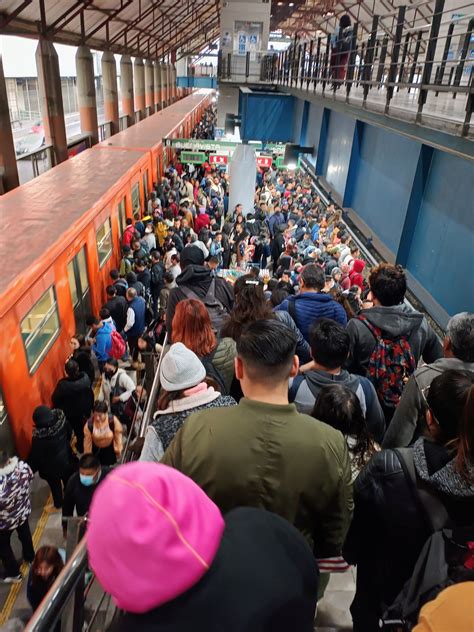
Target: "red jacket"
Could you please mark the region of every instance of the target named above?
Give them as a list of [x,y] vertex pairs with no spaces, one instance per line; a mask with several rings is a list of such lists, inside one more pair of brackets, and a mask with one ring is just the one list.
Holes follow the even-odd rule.
[[208,228],[210,225],[210,219],[208,214],[207,213],[203,213],[197,215],[194,221],[194,230],[198,235],[202,228]]
[[127,226],[123,233],[122,238],[122,246],[130,246],[133,237],[135,232],[135,229],[133,225],[129,225],[131,226]]

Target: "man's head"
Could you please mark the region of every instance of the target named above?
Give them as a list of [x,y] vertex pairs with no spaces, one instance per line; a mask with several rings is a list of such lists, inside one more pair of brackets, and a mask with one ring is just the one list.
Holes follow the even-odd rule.
[[167,271],[164,275],[164,280],[167,285],[171,285],[174,281],[174,276],[172,272]]
[[301,273],[299,283],[301,292],[309,291],[320,292],[324,288],[325,282],[325,276],[323,270],[318,266],[314,264],[307,264],[303,269]]
[[126,294],[126,298],[128,302],[132,302],[137,296],[137,292],[135,288],[128,288]]
[[118,361],[114,358],[109,358],[106,362],[104,366],[104,373],[107,378],[111,378],[117,372],[118,368]]
[[87,487],[97,484],[100,478],[101,470],[101,464],[97,456],[90,454],[84,454],[79,461],[79,475],[81,484]]
[[204,254],[202,250],[197,246],[186,246],[183,250],[181,254],[181,268],[183,269],[190,265],[197,265],[202,266],[204,263]]
[[98,331],[102,325],[101,321],[97,318],[93,316],[91,316],[86,318],[86,325],[91,328],[92,332],[94,333]]
[[240,380],[244,396],[249,384],[266,385],[270,390],[283,382],[287,383],[289,378],[296,376],[298,369],[298,359],[295,353],[297,339],[292,330],[278,320],[271,320],[267,319],[253,322],[247,325],[243,330],[237,342],[237,357],[235,361],[236,378]]
[[65,367],[65,371],[66,375],[70,378],[76,378],[79,374],[79,366],[78,364],[75,360],[71,359],[66,362]]
[[114,285],[108,285],[106,289],[106,294],[108,298],[112,298],[117,295],[117,291]]
[[120,276],[119,272],[120,271],[116,269],[112,269],[109,274],[112,281],[114,281],[118,280]]
[[133,224],[133,219],[129,217],[127,217],[126,220],[126,225],[128,226],[132,226]]
[[106,308],[101,308],[99,312],[99,317],[100,315],[101,320],[106,320],[110,318],[110,311]]
[[474,363],[474,313],[463,312],[455,315],[449,320],[447,327],[446,336],[444,342],[444,352],[446,357],[455,357],[467,363]]
[[329,370],[339,369],[344,363],[348,356],[350,348],[350,338],[345,328],[333,320],[322,318],[315,322],[311,327],[309,333],[311,352],[314,361],[323,368]]
[[399,305],[404,299],[407,287],[405,272],[401,266],[387,263],[382,263],[371,270],[369,277],[369,284],[374,304],[384,306],[392,306]]

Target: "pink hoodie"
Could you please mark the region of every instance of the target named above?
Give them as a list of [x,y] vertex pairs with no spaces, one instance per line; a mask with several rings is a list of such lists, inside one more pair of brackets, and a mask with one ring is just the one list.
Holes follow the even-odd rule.
[[193,481],[176,470],[161,464],[145,462],[132,462],[114,469],[101,484],[94,495],[89,515],[87,542],[90,564],[104,589],[111,594],[118,607],[128,612],[144,613],[179,596],[198,582],[210,567],[219,548],[225,524],[219,509]]

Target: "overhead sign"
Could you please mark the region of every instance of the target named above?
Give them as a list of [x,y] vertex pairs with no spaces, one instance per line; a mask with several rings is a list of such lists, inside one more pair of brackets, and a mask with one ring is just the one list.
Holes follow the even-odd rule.
[[209,157],[209,164],[227,165],[228,163],[228,157],[227,155],[219,154],[210,154]]
[[269,156],[258,156],[257,159],[257,166],[267,168],[271,166],[273,161],[273,158]]
[[[284,163],[284,158],[285,157],[281,156],[276,159],[276,167],[280,169],[287,169],[288,167],[288,165]],[[299,157],[297,163],[297,168],[299,168],[301,164],[301,157]]]
[[201,164],[205,162],[207,158],[205,152],[195,152],[183,151],[180,156],[180,160],[184,163]]
[[[225,140],[217,140],[185,139],[171,139],[167,138],[162,140],[165,146],[180,150],[199,151],[214,152],[219,153],[220,150],[225,149],[233,149],[242,143],[238,142]],[[250,141],[250,145],[256,150],[260,150],[263,144],[259,141]]]

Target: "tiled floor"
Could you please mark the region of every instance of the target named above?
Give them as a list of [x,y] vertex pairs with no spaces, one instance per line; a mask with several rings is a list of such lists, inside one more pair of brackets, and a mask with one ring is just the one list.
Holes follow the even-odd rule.
[[349,610],[354,594],[355,588],[355,571],[351,568],[348,572],[341,574],[332,574],[323,599],[319,602],[316,620],[315,631],[320,632],[348,632],[352,630],[352,622]]

